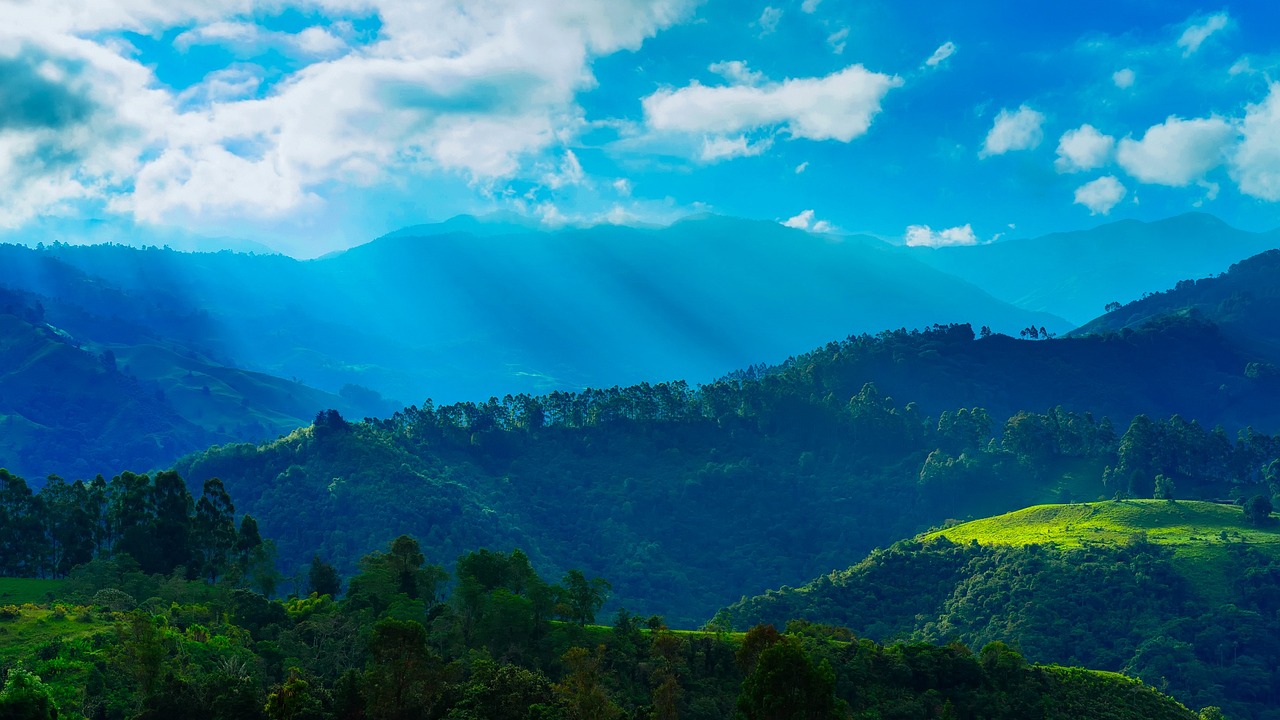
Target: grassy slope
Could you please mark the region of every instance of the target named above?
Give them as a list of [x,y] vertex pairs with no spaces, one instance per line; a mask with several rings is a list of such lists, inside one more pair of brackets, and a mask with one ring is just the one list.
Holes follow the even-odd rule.
[[1096,543],[1107,544],[1124,543],[1140,532],[1150,542],[1190,549],[1220,546],[1234,542],[1274,545],[1280,551],[1280,526],[1257,527],[1246,523],[1240,508],[1228,505],[1194,501],[1130,500],[1063,505],[1041,505],[994,517],[973,521],[928,534],[925,539],[945,537],[954,542],[1011,545],[1046,544],[1062,547],[1081,547]]
[[1230,549],[1244,545],[1280,556],[1280,525],[1254,526],[1247,523],[1239,507],[1199,501],[1128,500],[1065,505],[1039,505],[1003,515],[969,522],[925,535],[924,540],[944,537],[956,543],[976,542],[991,545],[1020,545],[1041,544],[1067,548],[1126,543],[1140,537],[1151,543],[1174,546],[1174,566],[1208,599],[1221,599],[1234,563],[1228,562]]
[[0,605],[20,605],[26,603],[45,603],[50,595],[56,598],[63,584],[62,580],[48,580],[21,578],[0,578]]

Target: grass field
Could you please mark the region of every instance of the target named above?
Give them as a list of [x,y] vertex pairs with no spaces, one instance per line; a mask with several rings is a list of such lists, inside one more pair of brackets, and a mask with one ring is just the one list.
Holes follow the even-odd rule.
[[1063,505],[1040,505],[1006,514],[965,523],[923,535],[925,540],[943,537],[957,543],[977,542],[988,545],[1022,545],[1039,544],[1068,548],[1124,544],[1140,537],[1151,543],[1173,547],[1175,566],[1207,600],[1223,594],[1231,572],[1230,549],[1243,545],[1280,556],[1280,523],[1259,527],[1246,523],[1241,507],[1197,501],[1127,500]]
[[958,543],[976,541],[981,544],[1004,545],[1046,544],[1062,547],[1081,547],[1093,544],[1115,544],[1127,542],[1140,533],[1150,542],[1190,548],[1242,542],[1261,545],[1273,545],[1280,551],[1280,523],[1259,527],[1247,524],[1239,507],[1206,502],[1151,500],[1128,500],[1062,505],[1041,505],[998,516],[965,523],[925,535],[924,539],[943,537]]
[[60,580],[47,580],[16,578],[0,578],[0,605],[20,605],[24,603],[46,603],[51,595],[56,596],[64,582]]

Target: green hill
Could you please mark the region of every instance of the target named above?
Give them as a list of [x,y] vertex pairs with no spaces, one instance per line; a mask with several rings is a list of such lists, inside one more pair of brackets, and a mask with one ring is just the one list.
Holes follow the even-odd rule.
[[790,618],[841,625],[875,640],[958,641],[975,648],[994,641],[1010,642],[1035,662],[1080,665],[1121,672],[1165,689],[1191,705],[1221,705],[1231,718],[1280,718],[1280,704],[1271,690],[1280,680],[1280,529],[1273,523],[1258,527],[1245,522],[1241,508],[1205,502],[1150,500],[1036,506],[935,531],[875,552],[847,570],[833,572],[798,588],[786,587],[735,603],[724,611],[739,626]]
[[1280,525],[1257,526],[1247,522],[1239,506],[1197,501],[1127,500],[1122,502],[1040,505],[994,517],[976,520],[927,534],[922,538],[926,541],[943,538],[959,544],[974,542],[991,545],[1021,545],[1041,544],[1064,548],[1074,548],[1132,542],[1137,534],[1146,542],[1172,546],[1179,552],[1243,543],[1280,551]]

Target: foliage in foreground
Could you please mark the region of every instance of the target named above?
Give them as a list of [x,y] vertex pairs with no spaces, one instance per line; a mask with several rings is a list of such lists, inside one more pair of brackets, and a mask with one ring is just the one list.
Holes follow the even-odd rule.
[[[0,708],[2,718],[205,719],[533,720],[722,718],[736,715],[744,720],[870,718],[1104,719],[1195,720],[1196,715],[1137,680],[1079,669],[1029,665],[1012,649],[995,642],[975,653],[963,645],[878,645],[837,628],[795,622],[785,635],[762,625],[743,635],[713,628],[700,632],[673,632],[657,617],[643,619],[620,611],[612,627],[590,625],[604,588],[577,573],[553,587],[533,573],[522,553],[473,552],[459,559],[449,593],[444,571],[425,564],[416,541],[402,536],[385,552],[366,557],[342,600],[318,594],[275,602],[246,589],[139,573],[79,572],[65,587],[65,604],[20,607],[0,618],[0,634],[38,640],[0,644],[0,664],[7,672]],[[142,600],[91,579],[108,579],[152,597]]]

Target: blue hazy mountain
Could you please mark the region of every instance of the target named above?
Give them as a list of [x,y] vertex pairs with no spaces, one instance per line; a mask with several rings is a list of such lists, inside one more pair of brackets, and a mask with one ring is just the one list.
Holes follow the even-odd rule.
[[1192,317],[1211,322],[1236,344],[1248,350],[1256,362],[1272,364],[1270,371],[1258,366],[1255,371],[1274,373],[1274,366],[1280,363],[1280,287],[1280,250],[1271,250],[1235,263],[1224,273],[1215,277],[1185,278],[1164,292],[1151,293],[1102,315],[1072,333],[1079,336],[1138,329],[1170,317]]
[[464,216],[439,225],[405,229],[341,253],[310,261],[226,252],[197,254],[113,246],[49,246],[42,250],[11,251],[9,284],[42,293],[41,261],[53,257],[142,304],[113,306],[111,314],[122,323],[135,313],[178,312],[194,320],[164,324],[219,362],[299,381],[330,392],[355,383],[403,401],[472,399],[504,394],[671,379],[706,381],[734,369],[761,362],[774,362],[851,334],[963,321],[1015,334],[1030,324],[1061,332],[1071,327],[1059,317],[1016,309],[871,237],[821,237],[774,224],[703,215],[663,228],[596,227],[545,232],[514,216],[479,219]]
[[1051,313],[1080,325],[1101,314],[1108,303],[1137,300],[1143,293],[1173,286],[1178,280],[1203,277],[1225,271],[1234,262],[1269,249],[1280,247],[1280,231],[1256,233],[1239,230],[1208,214],[1186,214],[1155,222],[1119,221],[1085,231],[1061,233],[974,246],[938,248],[913,248],[908,251],[917,259],[978,286],[1000,299],[1024,309]]

